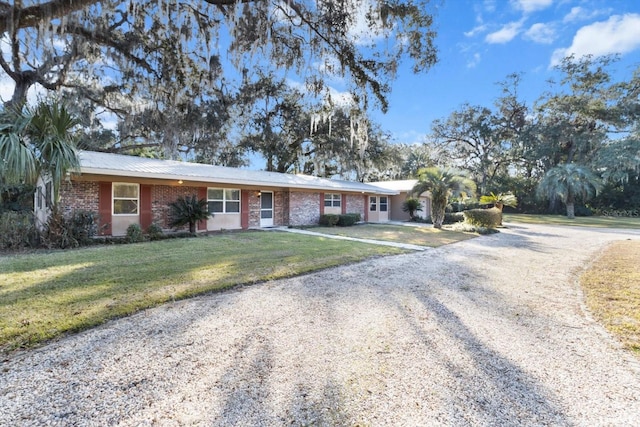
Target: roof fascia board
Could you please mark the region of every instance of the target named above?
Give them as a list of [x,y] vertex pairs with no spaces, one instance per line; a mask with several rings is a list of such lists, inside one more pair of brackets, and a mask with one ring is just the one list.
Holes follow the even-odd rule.
[[339,188],[299,184],[273,183],[266,183],[262,181],[216,178],[215,179],[199,176],[180,175],[180,176],[167,174],[109,169],[86,167],[81,167],[81,173],[97,175],[107,175],[125,177],[171,180],[189,180],[212,183],[229,184],[270,187],[305,189],[328,192],[334,191],[337,192],[345,192],[367,194],[372,194],[395,195],[399,194],[397,191],[376,187],[376,191],[371,191],[354,188]]

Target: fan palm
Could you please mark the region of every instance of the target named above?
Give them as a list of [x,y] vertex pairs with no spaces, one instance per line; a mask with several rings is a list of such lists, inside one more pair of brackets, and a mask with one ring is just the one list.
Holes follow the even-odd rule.
[[512,207],[516,207],[518,202],[517,197],[510,193],[501,193],[495,194],[492,192],[488,195],[482,195],[479,201],[481,205],[490,204],[495,206],[500,212],[500,225],[502,225],[502,212],[504,206]]
[[463,195],[469,196],[475,193],[476,187],[475,183],[461,172],[455,169],[439,167],[431,167],[418,170],[418,181],[412,190],[412,194],[420,194],[426,191],[431,192],[431,218],[435,228],[442,228],[446,207],[449,204],[449,197]]
[[571,219],[575,218],[575,203],[576,199],[587,200],[596,193],[601,187],[600,179],[585,166],[572,163],[567,163],[555,167],[549,170],[544,176],[538,186],[537,192],[539,197],[544,197],[554,200],[559,200],[566,204],[566,209],[567,217]]
[[410,219],[414,219],[417,211],[422,211],[422,207],[419,199],[414,197],[410,197],[405,200],[402,204],[402,208],[403,212],[409,213]]
[[179,227],[188,224],[190,233],[195,233],[196,229],[196,223],[201,220],[205,220],[214,214],[207,211],[207,202],[204,198],[199,200],[195,194],[191,196],[180,197],[169,204],[170,212],[170,221],[169,225],[172,227]]
[[56,103],[51,104],[41,103],[34,109],[26,109],[22,111],[7,109],[0,112],[0,175],[0,181],[9,184],[35,184],[40,175],[47,175],[53,180],[54,201],[57,201],[58,192],[61,181],[69,171],[79,170],[79,161],[76,149],[76,142],[71,130],[79,123],[68,112],[64,107]]

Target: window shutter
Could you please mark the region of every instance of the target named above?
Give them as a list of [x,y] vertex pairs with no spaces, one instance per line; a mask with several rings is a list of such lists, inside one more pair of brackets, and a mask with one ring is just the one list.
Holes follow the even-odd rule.
[[151,189],[151,185],[140,185],[140,225],[143,230],[146,230],[152,223],[153,219],[152,212]]
[[112,230],[111,224],[112,220],[112,182],[101,182],[99,186],[99,228],[98,233],[101,235],[112,235]]

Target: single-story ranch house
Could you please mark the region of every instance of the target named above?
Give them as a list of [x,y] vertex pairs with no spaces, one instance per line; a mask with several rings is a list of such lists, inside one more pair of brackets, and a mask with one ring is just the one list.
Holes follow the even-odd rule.
[[[209,211],[214,213],[213,217],[199,223],[197,228],[199,232],[226,229],[242,229],[279,226],[293,226],[317,224],[322,214],[360,213],[364,221],[379,222],[389,221],[390,196],[398,194],[397,190],[387,189],[368,184],[307,176],[241,169],[185,162],[162,160],[99,152],[81,151],[79,155],[81,168],[79,174],[72,174],[60,186],[58,206],[67,214],[77,210],[88,210],[98,212],[100,218],[99,231],[101,235],[123,236],[130,224],[139,224],[143,230],[153,223],[164,229],[169,229],[169,204],[181,196],[196,195],[207,200]],[[36,193],[35,208],[38,219],[43,222],[48,214],[45,194],[51,187],[40,181]]]

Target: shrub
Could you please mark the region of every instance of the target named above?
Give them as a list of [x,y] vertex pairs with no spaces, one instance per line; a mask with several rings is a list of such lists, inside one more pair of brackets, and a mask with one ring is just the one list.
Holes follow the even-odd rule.
[[42,235],[42,246],[49,248],[57,248],[61,249],[74,248],[79,246],[77,239],[73,236],[69,222],[65,219],[63,215],[58,209],[54,208],[46,222],[45,229]]
[[455,212],[453,213],[445,213],[443,224],[447,224],[448,225],[462,222],[465,220],[464,213],[462,212]]
[[405,212],[409,213],[410,219],[414,219],[417,211],[422,211],[422,207],[419,199],[418,198],[410,197],[405,200],[402,204],[402,208],[403,212]]
[[501,211],[497,208],[491,208],[489,209],[476,209],[468,210],[463,212],[466,222],[474,226],[481,227],[490,228],[494,228],[498,227],[501,223]]
[[93,243],[93,237],[97,234],[98,214],[92,211],[78,210],[80,211],[75,211],[70,219],[67,223],[71,236],[77,241],[78,245],[89,245]]
[[24,212],[6,211],[0,214],[0,249],[21,249],[29,247],[36,247],[39,234],[35,226],[34,221],[33,214],[29,212]]
[[338,216],[338,220],[337,225],[340,226],[352,226],[361,220],[361,215],[358,213],[350,213],[346,214],[342,214]]
[[98,216],[95,212],[82,210],[75,211],[70,218],[66,218],[59,210],[54,208],[47,221],[44,232],[42,234],[42,246],[50,248],[58,248],[62,249],[73,248],[84,245],[89,245],[94,242],[93,238],[97,233]]
[[332,227],[338,224],[339,219],[340,219],[338,215],[332,214],[324,214],[320,216],[319,225],[324,226]]
[[584,217],[588,217],[593,215],[593,212],[589,207],[581,205],[576,205],[574,209],[574,215],[577,216]]
[[162,229],[159,225],[153,223],[147,228],[146,232],[148,236],[149,239],[153,241],[162,239],[164,237],[164,233]]
[[207,219],[214,214],[207,211],[207,200],[203,198],[199,200],[195,194],[191,196],[180,197],[169,204],[170,212],[170,227],[180,227],[188,224],[190,233],[196,233],[196,225],[198,221]]
[[477,233],[481,235],[486,235],[490,234],[499,233],[499,230],[495,229],[496,228],[491,228],[476,226],[466,223],[457,223],[450,228],[454,231],[465,232],[470,232]]
[[129,243],[135,243],[144,241],[144,238],[142,230],[139,224],[135,223],[131,224],[127,227],[125,240]]

